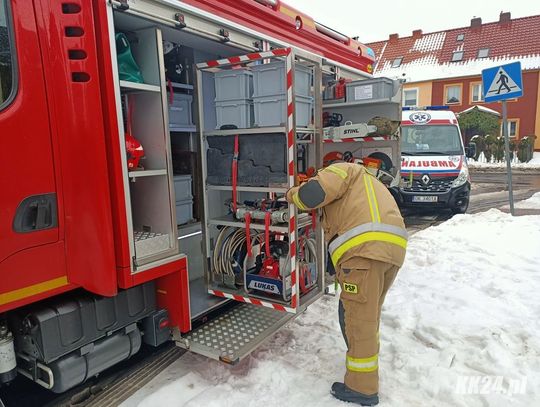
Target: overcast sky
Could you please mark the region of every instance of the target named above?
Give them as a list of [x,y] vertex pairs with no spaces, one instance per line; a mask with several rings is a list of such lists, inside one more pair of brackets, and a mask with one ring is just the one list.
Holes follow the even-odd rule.
[[466,26],[470,24],[470,19],[474,17],[481,17],[483,23],[497,21],[501,11],[510,11],[513,18],[540,14],[540,0],[456,0],[446,1],[434,0],[428,1],[376,0],[367,1],[357,0],[284,0],[284,2],[306,13],[317,21],[341,32],[351,37],[358,36],[360,41],[364,43],[387,39],[389,34],[398,33],[400,37],[410,36],[413,30],[422,29],[424,33]]

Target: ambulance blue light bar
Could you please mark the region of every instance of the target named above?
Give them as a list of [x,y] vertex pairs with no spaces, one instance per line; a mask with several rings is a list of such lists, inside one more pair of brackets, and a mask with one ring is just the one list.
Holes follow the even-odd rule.
[[445,105],[434,105],[432,106],[422,106],[424,107],[418,106],[410,106],[402,107],[402,111],[422,110],[449,110],[450,107]]

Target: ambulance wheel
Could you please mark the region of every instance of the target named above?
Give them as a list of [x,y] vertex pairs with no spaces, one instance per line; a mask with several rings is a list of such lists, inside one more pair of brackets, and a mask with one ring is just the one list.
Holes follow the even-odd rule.
[[453,214],[462,214],[466,213],[467,210],[469,205],[469,201],[468,199],[461,201],[461,204],[455,206],[451,208],[450,208]]

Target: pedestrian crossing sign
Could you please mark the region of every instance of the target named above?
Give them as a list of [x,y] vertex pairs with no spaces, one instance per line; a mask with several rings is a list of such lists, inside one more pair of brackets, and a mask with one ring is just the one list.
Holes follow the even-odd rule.
[[521,70],[521,63],[519,62],[489,68],[482,71],[482,80],[484,100],[486,102],[492,102],[520,97],[523,95],[522,77]]

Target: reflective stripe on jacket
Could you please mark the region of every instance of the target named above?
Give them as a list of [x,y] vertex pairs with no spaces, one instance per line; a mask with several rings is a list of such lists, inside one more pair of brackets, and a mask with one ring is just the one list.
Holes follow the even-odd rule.
[[298,187],[291,188],[286,198],[302,210],[322,208],[323,214],[323,225],[327,239],[331,241],[329,248],[334,265],[339,265],[354,257],[364,257],[401,266],[404,260],[407,241],[407,233],[398,207],[388,189],[367,171],[363,166],[357,164],[339,163],[325,168],[306,183]]

